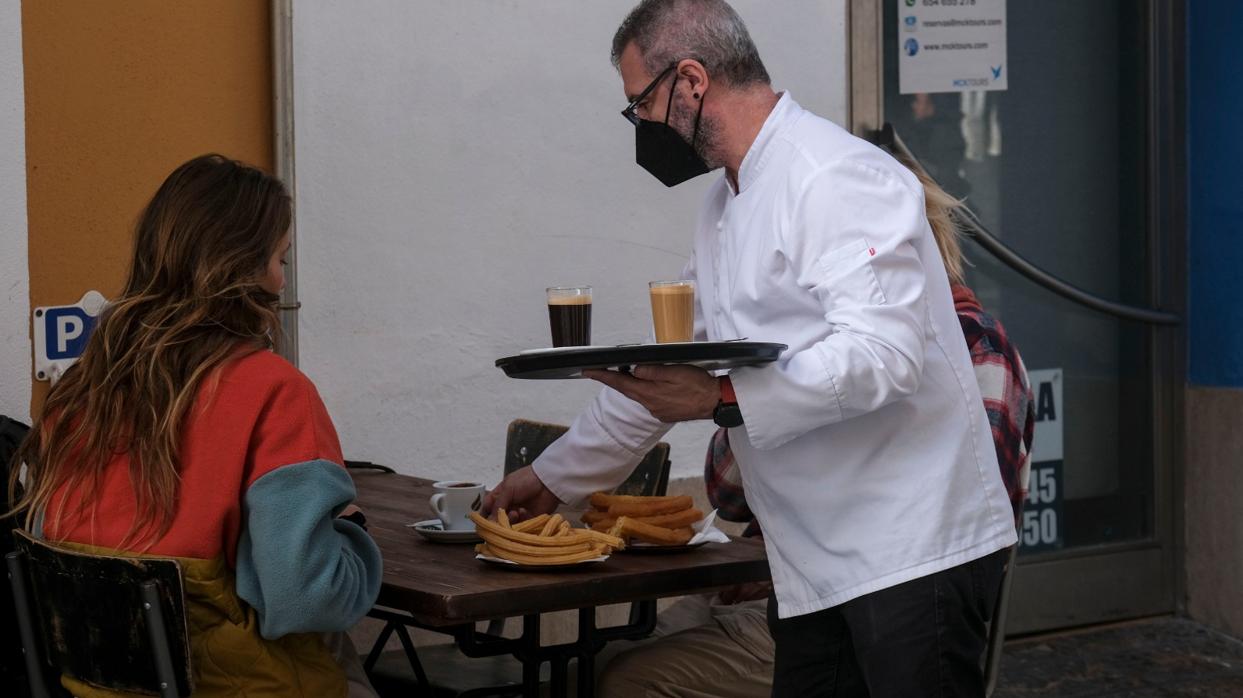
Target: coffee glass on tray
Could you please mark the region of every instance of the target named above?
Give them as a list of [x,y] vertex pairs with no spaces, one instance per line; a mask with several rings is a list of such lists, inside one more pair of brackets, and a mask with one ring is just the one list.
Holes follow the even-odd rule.
[[694,305],[695,286],[693,281],[685,280],[675,281],[654,281],[649,283],[649,290],[655,335],[657,343],[682,342],[689,342],[693,339]]
[[589,285],[573,287],[551,287],[546,289],[550,324],[553,347],[580,346],[590,345],[591,333],[592,290]]

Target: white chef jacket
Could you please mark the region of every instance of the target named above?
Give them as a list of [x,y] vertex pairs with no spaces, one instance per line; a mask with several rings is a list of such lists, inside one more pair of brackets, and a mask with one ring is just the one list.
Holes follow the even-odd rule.
[[[784,93],[766,121],[739,169],[737,194],[723,177],[708,191],[684,277],[697,281],[696,339],[721,340],[740,337],[790,346],[777,362],[730,372],[745,425],[730,430],[730,441],[742,475],[747,503],[762,527],[781,619],[811,613],[883,589],[962,564],[1016,543],[1015,530],[988,423],[939,252],[926,219],[922,188],[915,177],[884,152],[804,109]],[[606,388],[533,466],[539,478],[563,501],[575,504],[594,491],[615,488],[669,428],[622,394]]]

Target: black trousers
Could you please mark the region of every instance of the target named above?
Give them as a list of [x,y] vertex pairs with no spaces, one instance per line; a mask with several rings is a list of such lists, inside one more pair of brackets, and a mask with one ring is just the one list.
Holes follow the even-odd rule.
[[829,609],[779,621],[774,597],[769,599],[768,622],[775,644],[773,698],[855,698],[984,697],[983,658],[987,643],[987,631],[1009,553],[1006,549],[940,572],[863,596]]

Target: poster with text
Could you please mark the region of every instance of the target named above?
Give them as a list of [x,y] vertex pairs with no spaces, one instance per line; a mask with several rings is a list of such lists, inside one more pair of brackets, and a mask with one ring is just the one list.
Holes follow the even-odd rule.
[[1063,505],[1064,423],[1063,406],[1063,370],[1059,369],[1029,370],[1029,378],[1035,403],[1035,420],[1032,451],[1032,462],[1028,490],[1020,524],[1021,554],[1060,549],[1064,546]]
[[899,85],[901,94],[1007,90],[1006,37],[1006,0],[889,0],[897,3]]

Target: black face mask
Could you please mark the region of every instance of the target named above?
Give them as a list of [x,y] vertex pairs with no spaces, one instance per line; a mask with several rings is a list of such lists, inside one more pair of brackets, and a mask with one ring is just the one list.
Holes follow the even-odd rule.
[[[693,147],[697,138],[703,105],[701,99],[690,144],[672,127],[668,124],[677,77],[675,73],[666,112],[666,119],[664,123],[640,119],[632,119],[636,127],[636,162],[669,188],[711,171],[709,167]],[[662,73],[645,92],[649,92],[663,77]]]

